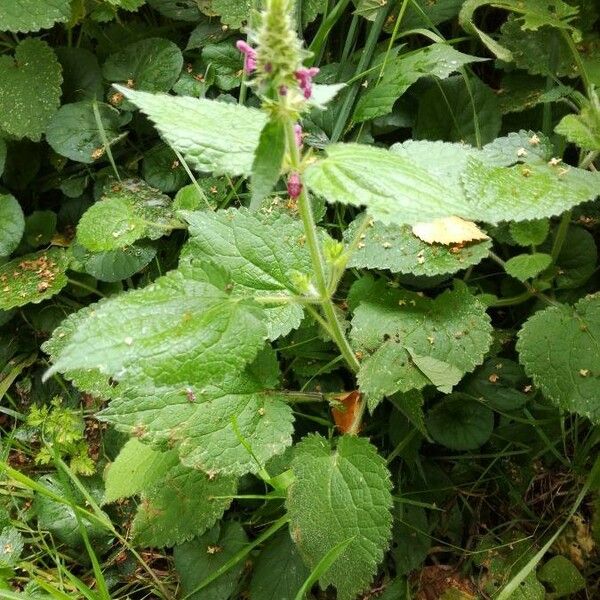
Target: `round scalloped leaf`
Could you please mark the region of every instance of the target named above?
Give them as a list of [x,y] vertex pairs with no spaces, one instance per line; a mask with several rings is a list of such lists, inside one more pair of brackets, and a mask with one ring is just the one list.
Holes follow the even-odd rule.
[[239,29],[244,24],[248,21],[254,6],[252,0],[197,0],[201,11],[208,16],[219,16],[223,24],[235,29]]
[[493,412],[489,408],[465,394],[455,393],[447,397],[432,408],[428,413],[426,419],[427,429],[434,440],[438,443],[453,450],[472,450],[480,447],[489,439],[492,433],[494,424]]
[[197,22],[202,19],[202,15],[199,9],[199,0],[179,0],[175,2],[172,0],[147,0],[148,4],[155,10],[167,17],[171,19],[184,21]]
[[183,66],[183,56],[178,46],[169,40],[158,38],[147,38],[128,45],[123,49],[109,56],[103,67],[103,74],[105,79],[113,83],[122,83],[134,89],[158,92],[170,90],[179,77]]
[[74,258],[81,263],[86,273],[103,282],[115,282],[127,279],[148,265],[156,255],[156,248],[149,244],[130,245],[124,248],[100,252],[87,252],[83,246],[75,244],[72,248]]
[[505,264],[505,271],[511,276],[521,281],[525,281],[536,277],[550,266],[552,262],[552,258],[549,254],[541,253],[535,253],[531,254],[523,254],[512,257]]
[[173,150],[165,144],[160,143],[146,152],[142,164],[142,174],[143,178],[149,185],[158,189],[165,193],[176,192],[188,183],[189,179],[187,174]]
[[[47,128],[47,140],[51,147],[59,154],[77,162],[90,164],[104,157],[106,152],[102,135],[94,110],[92,101],[83,101],[71,104],[65,104],[53,116]],[[119,132],[119,112],[107,104],[97,103],[99,119],[109,144],[112,145],[121,139]]]
[[598,395],[600,383],[600,348],[598,344],[600,337],[600,293],[582,298],[574,307],[565,305],[553,306],[534,314],[524,325],[519,334],[517,349],[526,371],[547,398],[560,408],[588,417],[593,423],[600,423],[600,401]]
[[24,232],[25,222],[22,210],[18,201],[11,194],[0,194],[0,257],[9,255],[15,250],[19,243]]
[[202,472],[179,465],[171,469],[158,484],[142,494],[140,506],[133,521],[132,532],[137,543],[147,546],[172,546],[189,540],[197,535],[201,535],[219,519],[232,502],[232,497],[236,492],[236,478],[221,476],[209,476]]
[[37,141],[45,131],[50,119],[60,106],[62,75],[62,68],[52,48],[44,41],[37,39],[25,39],[16,47],[14,58],[7,55],[0,56],[0,124],[0,128],[16,138],[28,137]]
[[337,546],[351,540],[331,566],[320,575],[319,582],[324,590],[330,585],[336,586],[338,600],[353,600],[370,585],[387,548],[391,536],[392,518],[391,511],[392,503],[390,475],[384,460],[366,438],[344,436],[338,439],[335,449],[323,436],[313,434],[306,437],[295,446],[292,467],[295,479],[288,489],[286,505],[290,521],[291,535],[307,565],[312,569]]
[[49,250],[22,256],[0,266],[0,310],[6,310],[32,303],[36,304],[51,297],[59,292],[68,283],[66,272],[70,258],[67,252],[58,248],[51,248]]
[[[375,221],[372,226],[368,227],[348,263],[350,267],[377,269],[387,269],[395,273],[431,276],[454,273],[477,264],[488,255],[491,245],[490,240],[464,244],[446,245],[425,243],[414,235],[410,226],[404,225],[386,225]],[[362,218],[354,221],[343,234],[348,244],[354,238]]]
[[71,0],[5,0],[0,3],[0,30],[25,33],[33,32],[52,27],[57,22],[67,22],[71,15]]

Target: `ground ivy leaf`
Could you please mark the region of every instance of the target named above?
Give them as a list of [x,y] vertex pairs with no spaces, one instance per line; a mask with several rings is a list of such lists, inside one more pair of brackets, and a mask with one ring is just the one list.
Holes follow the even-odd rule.
[[50,119],[60,106],[62,71],[60,64],[52,48],[44,41],[37,39],[25,39],[16,47],[14,58],[7,55],[0,56],[0,105],[3,109],[0,113],[0,129],[17,138],[27,137],[37,142],[45,131]]
[[127,180],[112,184],[101,200],[95,203],[84,213],[77,226],[77,242],[90,251],[97,252],[122,249],[142,238],[158,239],[170,231],[176,223],[172,209],[170,198],[141,181]]
[[550,223],[548,219],[537,219],[535,220],[510,223],[509,228],[510,234],[513,239],[518,245],[527,247],[540,245],[544,242],[549,232]]
[[158,451],[132,437],[121,449],[114,462],[110,464],[105,476],[105,489],[103,504],[107,504],[123,498],[130,497],[152,487],[165,476],[168,472],[180,462],[176,453],[171,451],[163,452]]
[[[368,277],[354,284],[361,286],[360,303],[354,312],[350,336],[355,349],[364,355],[358,376],[360,389],[368,395],[372,407],[384,396],[421,388],[431,383],[441,385],[446,390],[459,376],[471,371],[482,361],[491,343],[491,324],[482,304],[462,285],[451,291],[446,291],[433,300],[408,291],[387,287],[384,280],[376,281]],[[440,379],[440,362],[447,363],[446,372],[452,374],[452,382],[448,378]],[[417,357],[423,368],[419,367],[410,355]],[[428,361],[422,357],[434,358],[435,362]],[[433,376],[436,381],[430,379],[425,372]]]
[[[266,388],[262,378],[249,371],[238,375],[225,374],[214,383],[206,384],[202,375],[194,377],[193,373],[177,373],[177,382],[169,386],[123,386],[118,397],[100,414],[100,418],[113,424],[119,429],[139,436],[145,441],[176,449],[184,465],[210,473],[241,475],[250,472],[255,473],[268,459],[283,452],[291,443],[293,415],[282,394]],[[251,446],[254,457],[248,452],[247,445]],[[222,354],[219,360],[223,361],[227,356]]]
[[130,88],[152,92],[165,92],[170,90],[179,77],[183,66],[183,56],[177,45],[169,40],[160,38],[147,38],[128,45],[121,50],[109,56],[103,67],[103,75],[107,81],[126,84]]
[[222,575],[210,584],[194,594],[190,594],[203,580],[225,565],[248,544],[248,538],[241,524],[235,521],[225,521],[210,530],[198,538],[175,547],[173,552],[175,567],[180,577],[183,591],[189,595],[187,600],[222,600],[231,597],[235,590],[237,583],[245,568],[245,560],[238,561]]
[[150,118],[166,141],[183,155],[191,166],[200,171],[234,176],[251,174],[255,151],[258,145],[260,134],[266,122],[265,112],[259,110],[225,102],[187,97],[179,97],[135,91],[118,85],[118,89]]
[[230,296],[205,281],[205,274],[192,266],[169,273],[145,288],[131,291],[99,303],[81,320],[58,356],[50,372],[62,371],[67,373],[81,369],[94,369],[118,379],[125,377],[132,379],[145,376],[160,386],[190,380],[220,378],[228,373],[239,371],[256,356],[266,337],[263,311],[250,301]]
[[556,555],[549,559],[537,572],[537,578],[551,590],[550,594],[552,598],[557,598],[568,597],[586,588],[587,582],[578,569],[569,559],[561,555]]
[[291,535],[309,568],[313,568],[333,547],[347,540],[352,540],[336,561],[319,579],[322,589],[330,585],[336,586],[339,600],[352,600],[369,586],[383,557],[391,536],[392,517],[391,512],[392,504],[390,476],[383,459],[367,439],[351,436],[343,436],[337,440],[337,446],[332,449],[328,440],[313,433],[296,445],[292,467],[295,479],[288,489],[286,505],[290,521]]
[[[87,100],[64,105],[54,114],[49,123],[46,134],[47,140],[54,151],[61,155],[78,162],[90,164],[104,157],[106,152],[102,135],[94,110],[94,102]],[[123,134],[119,133],[120,120],[118,111],[107,104],[97,103],[98,114],[109,146],[113,145],[123,138]]]
[[[465,244],[445,245],[425,243],[414,235],[410,225],[385,225],[379,222],[373,222],[372,226],[368,227],[348,263],[349,267],[376,269],[388,269],[395,273],[431,276],[457,272],[477,264],[487,256],[491,247],[491,240]],[[348,244],[356,235],[361,219],[357,219],[344,231],[344,237]]]
[[471,214],[476,214],[479,220],[495,224],[502,221],[522,221],[558,215],[577,205],[596,198],[600,188],[600,174],[562,165],[535,165],[519,164],[509,167],[501,167],[489,166],[478,160],[471,158],[462,176],[462,180],[468,201],[466,210]]
[[[575,226],[570,226],[567,232],[566,238],[556,262],[555,284],[557,289],[574,289],[584,285],[595,272],[598,256],[598,251],[594,236],[584,228]],[[547,252],[551,252],[551,244],[549,239],[542,248]]]
[[71,5],[70,0],[8,0],[0,3],[0,30],[25,33],[37,31],[51,27],[57,22],[67,22],[71,15]]
[[[137,543],[148,546],[172,546],[189,540],[197,535],[201,535],[220,518],[231,503],[237,487],[235,478],[222,476],[214,476],[210,478],[205,473],[179,465],[174,467],[153,487],[142,494],[142,500],[133,522],[132,531]],[[216,499],[215,496],[230,496]]]
[[574,307],[563,305],[550,307],[538,312],[528,319],[519,333],[517,348],[522,363],[527,373],[548,399],[560,408],[585,416],[595,423],[600,423],[600,405],[597,392],[600,381],[600,348],[597,343],[600,338],[600,295],[596,294],[581,299]]
[[296,278],[300,275],[310,278],[312,267],[309,250],[304,243],[304,230],[301,222],[281,212],[267,214],[242,208],[215,212],[182,212],[183,216],[189,225],[190,240],[182,252],[182,259],[196,258],[209,259],[222,266],[229,272],[233,285],[232,294],[243,296],[272,296],[283,300],[279,306],[275,303],[264,308],[269,320],[269,338],[275,339],[298,327],[304,314],[300,305],[285,301],[297,292]]
[[22,210],[18,201],[11,194],[0,194],[0,257],[7,256],[11,254],[17,247],[23,234],[25,226],[25,222]]
[[189,180],[188,176],[173,150],[163,143],[159,143],[147,152],[144,157],[142,164],[142,175],[144,180],[151,186],[157,188],[163,192],[168,193],[176,192],[186,185]]
[[511,276],[521,281],[525,281],[535,277],[547,269],[552,264],[552,256],[542,253],[534,253],[532,254],[523,254],[512,257],[505,264],[505,271]]
[[450,449],[463,451],[476,449],[483,445],[491,436],[494,425],[494,419],[492,409],[464,394],[456,393],[448,396],[432,408],[427,415],[426,422],[429,433],[436,442]]
[[48,250],[22,256],[0,266],[0,310],[6,310],[32,303],[37,304],[57,294],[67,283],[66,271],[70,260],[69,254],[65,250],[57,248],[52,248]]

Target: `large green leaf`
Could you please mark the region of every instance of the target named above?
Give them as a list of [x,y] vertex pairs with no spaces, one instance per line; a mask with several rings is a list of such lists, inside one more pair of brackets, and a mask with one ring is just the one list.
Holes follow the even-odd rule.
[[262,310],[250,301],[231,296],[205,281],[205,274],[192,266],[168,274],[147,287],[129,292],[99,303],[81,319],[57,358],[50,372],[70,372],[81,369],[94,369],[118,379],[128,377],[130,381],[145,377],[160,385],[180,384],[188,380],[192,381],[218,379],[233,371],[240,370],[255,357],[267,337]]
[[483,306],[463,285],[442,294],[433,300],[415,293],[388,287],[384,280],[375,281],[368,277],[356,283],[353,294],[362,300],[355,311],[352,323],[351,338],[356,350],[363,354],[358,380],[361,390],[368,395],[370,407],[374,406],[384,396],[421,388],[431,383],[447,393],[463,376],[482,362],[491,342],[491,324]]
[[[172,360],[164,365],[174,370],[173,385],[152,387],[149,383],[119,390],[120,395],[100,414],[100,418],[113,424],[116,428],[141,437],[145,441],[176,449],[183,464],[210,473],[242,475],[248,472],[255,472],[272,456],[282,453],[291,443],[293,415],[282,394],[266,388],[268,383],[250,371],[240,375],[228,375],[228,352],[222,347],[219,357],[212,359],[220,361],[212,370],[222,372],[221,378],[207,385],[205,376],[201,373],[197,376],[177,372],[177,360]],[[202,370],[203,360],[193,364],[196,370]],[[237,343],[230,339],[229,344]]]
[[23,40],[16,48],[14,58],[5,54],[0,57],[0,107],[0,129],[18,138],[27,137],[37,141],[45,131],[50,119],[59,107],[60,103],[62,77],[60,64],[52,48],[44,41],[32,38]]
[[396,58],[386,65],[381,78],[376,79],[373,86],[369,86],[366,91],[361,97],[354,112],[353,121],[359,122],[385,115],[391,111],[395,102],[411,85],[423,76],[433,76],[442,79],[459,70],[465,65],[477,61],[485,60],[458,51],[448,44],[440,43],[435,43],[426,47]]
[[[488,256],[491,245],[489,240],[452,246],[425,243],[414,235],[410,226],[404,225],[386,225],[374,221],[365,231],[349,261],[348,266],[353,267],[375,269],[388,269],[395,273],[431,276],[454,273],[479,263]],[[362,222],[362,217],[351,223],[344,233],[344,238],[349,242],[354,239]]]
[[160,38],[147,38],[128,45],[108,58],[103,67],[103,74],[105,79],[114,83],[124,83],[130,88],[155,92],[165,92],[170,90],[177,80],[183,67],[183,57],[177,45],[168,40]]
[[97,115],[94,109],[94,101],[84,101],[63,105],[52,117],[47,128],[47,140],[54,151],[61,155],[78,162],[90,164],[104,157],[106,153],[105,140],[111,145],[117,142],[123,137],[118,131],[120,124],[119,112],[111,106],[101,103],[96,103]]
[[24,232],[25,222],[22,210],[18,201],[12,195],[6,194],[0,194],[0,257],[10,255],[18,245]]
[[299,276],[305,276],[309,281],[312,270],[312,265],[308,249],[304,243],[304,230],[301,222],[283,213],[264,214],[243,209],[231,209],[226,211],[212,212],[183,212],[184,218],[188,221],[191,237],[182,254],[182,259],[199,258],[209,259],[228,270],[233,286],[232,291],[234,295],[259,297],[264,296],[274,297],[273,303],[264,308],[269,320],[269,337],[273,339],[286,334],[299,325],[303,315],[302,306],[293,302],[292,295],[299,293],[297,281]]
[[309,568],[314,568],[324,556],[339,544],[350,540],[349,544],[328,570],[321,575],[319,582],[323,589],[330,585],[336,586],[339,600],[352,600],[369,586],[383,557],[391,535],[392,518],[391,513],[392,504],[390,476],[383,459],[365,438],[346,436],[340,437],[334,449],[328,441],[319,435],[309,435],[296,446],[292,466],[295,478],[288,490],[286,505],[290,519],[291,535]]
[[158,239],[170,231],[176,223],[171,206],[170,198],[141,181],[133,180],[125,180],[111,185],[102,199],[94,204],[84,213],[77,227],[77,242],[92,252],[98,252],[122,249],[142,238]]
[[519,334],[517,349],[526,371],[547,398],[560,408],[585,416],[596,423],[600,423],[600,401],[598,397],[598,387],[600,383],[600,347],[598,343],[600,336],[600,295],[596,294],[581,299],[574,307],[563,305],[550,307],[533,315],[525,324]]
[[148,115],[166,141],[175,149],[182,153],[191,166],[200,171],[232,175],[247,175],[251,173],[254,156],[261,132],[266,122],[266,114],[260,110],[226,102],[188,97],[179,97],[135,91],[121,86],[116,87],[134,104]]
[[176,569],[180,577],[183,590],[189,600],[225,600],[231,597],[245,566],[244,560],[238,560],[219,577],[201,590],[192,594],[193,590],[205,579],[232,560],[237,553],[244,549],[248,542],[246,534],[241,524],[235,521],[226,521],[214,527],[199,538],[175,547],[173,554]]
[[25,33],[38,31],[50,27],[57,22],[65,22],[71,17],[71,0],[5,0],[0,3],[0,30]]
[[51,297],[59,292],[67,283],[66,271],[69,263],[69,254],[63,250],[56,247],[49,250],[22,256],[0,266],[0,310],[8,310],[31,303],[38,303]]
[[173,468],[153,487],[142,494],[142,501],[134,520],[132,530],[134,537],[138,543],[151,546],[172,546],[191,539],[197,535],[201,535],[217,521],[229,506],[236,491],[236,478],[221,476],[208,477],[205,473],[179,465]]

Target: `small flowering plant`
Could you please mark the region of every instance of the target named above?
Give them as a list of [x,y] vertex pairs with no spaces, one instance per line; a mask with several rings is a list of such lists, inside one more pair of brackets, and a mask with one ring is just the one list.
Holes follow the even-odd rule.
[[[114,184],[111,196],[88,209],[79,222],[76,240],[90,250],[104,253],[185,229],[186,233],[177,267],[143,287],[108,297],[67,317],[43,346],[52,361],[46,377],[60,372],[79,389],[107,402],[97,417],[131,436],[107,473],[105,502],[141,495],[131,533],[140,544],[178,547],[196,535],[217,539],[240,524],[227,517],[232,501],[265,500],[269,525],[253,544],[240,543],[248,552],[286,527],[289,533],[277,538],[297,560],[306,585],[334,586],[339,600],[352,600],[369,590],[389,548],[394,515],[390,463],[413,443],[432,439],[452,450],[476,450],[492,437],[495,407],[484,402],[471,373],[485,373],[485,386],[498,383],[500,335],[494,336],[489,312],[537,299],[547,305],[524,323],[518,322],[516,379],[531,378],[516,400],[526,402],[534,383],[553,406],[598,423],[598,351],[590,340],[600,338],[600,297],[582,296],[574,306],[562,305],[544,293],[562,276],[557,265],[574,209],[598,196],[600,173],[588,168],[599,155],[591,148],[576,168],[556,159],[549,136],[531,131],[513,132],[482,145],[413,139],[388,147],[363,144],[365,115],[381,115],[393,87],[427,76],[446,77],[477,59],[440,42],[428,48],[394,79],[375,73],[371,88],[356,102],[356,86],[318,84],[318,71],[296,33],[291,0],[267,0],[256,24],[235,46],[243,58],[244,85],[253,95],[248,103],[154,93],[116,84],[117,92],[147,115],[193,178],[191,197],[158,197],[147,185]],[[356,140],[340,143],[346,120],[318,147],[302,132],[339,93],[338,114],[350,114]],[[241,206],[216,210],[193,172],[236,180]],[[472,268],[487,259],[510,275],[515,294],[499,297],[468,278]],[[398,408],[403,435],[371,426],[387,402]],[[493,251],[491,238],[498,235],[527,250],[505,261]],[[596,120],[597,95],[592,84],[574,119]],[[294,349],[309,347],[309,358],[294,355],[294,366],[307,377],[299,384],[280,366]],[[572,357],[548,348],[547,332],[574,340]],[[373,442],[388,434],[398,445],[386,461]],[[198,593],[213,582],[212,574],[187,595]],[[551,218],[562,216],[550,242]],[[335,371],[330,380],[312,384],[321,374]],[[431,281],[444,290],[434,295]],[[382,27],[387,11],[376,17]]]

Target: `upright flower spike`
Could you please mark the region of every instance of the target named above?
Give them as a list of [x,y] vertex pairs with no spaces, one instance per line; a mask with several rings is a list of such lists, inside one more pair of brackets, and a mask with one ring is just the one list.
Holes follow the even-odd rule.
[[297,35],[292,17],[293,9],[291,0],[267,0],[265,8],[261,16],[261,25],[256,33],[257,49],[257,77],[260,82],[270,82],[277,91],[283,86],[290,87],[297,85],[295,74],[307,54],[302,48],[301,43]]
[[257,53],[255,49],[251,47],[248,43],[242,40],[238,40],[236,44],[236,48],[244,55],[244,70],[247,74],[251,74],[256,70],[257,64]]

